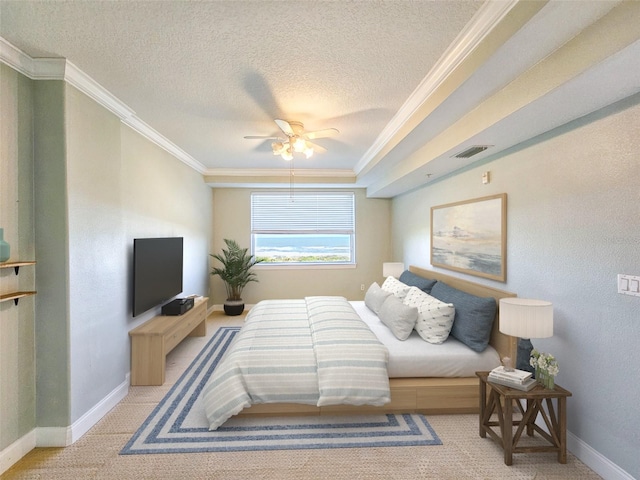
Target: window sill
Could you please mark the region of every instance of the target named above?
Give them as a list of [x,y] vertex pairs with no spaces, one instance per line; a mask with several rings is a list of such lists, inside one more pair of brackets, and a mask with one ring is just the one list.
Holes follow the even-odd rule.
[[309,270],[332,269],[338,270],[339,269],[355,269],[358,264],[309,264],[305,265],[299,264],[276,264],[260,263],[252,267],[258,270]]

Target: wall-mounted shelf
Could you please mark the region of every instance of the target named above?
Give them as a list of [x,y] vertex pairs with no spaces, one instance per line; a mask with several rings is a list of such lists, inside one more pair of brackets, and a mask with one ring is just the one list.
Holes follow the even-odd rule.
[[[10,300],[14,300],[14,305],[18,305],[19,299],[25,297],[34,295],[38,292],[34,291],[17,291],[9,293],[0,295],[0,302],[2,302]],[[17,261],[11,262],[0,263],[0,269],[10,268],[14,268],[15,275],[18,275],[19,271],[19,267],[23,266],[34,265],[37,263],[34,261]]]
[[27,261],[19,262],[21,261],[17,261],[15,262],[10,262],[0,263],[0,269],[9,268],[14,268],[14,269],[16,276],[19,272],[19,267],[21,266],[34,265],[37,263],[34,261]]
[[6,294],[0,295],[0,302],[2,302],[10,300],[14,300],[14,304],[17,305],[20,298],[22,298],[28,296],[34,295],[38,292],[34,291],[17,291],[19,292],[14,292]]

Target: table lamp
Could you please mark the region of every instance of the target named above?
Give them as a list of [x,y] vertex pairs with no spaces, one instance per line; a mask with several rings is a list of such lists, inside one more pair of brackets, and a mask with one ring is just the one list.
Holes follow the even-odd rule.
[[547,338],[553,336],[553,307],[550,302],[538,300],[511,297],[500,299],[499,322],[499,329],[502,333],[519,338],[515,364],[517,369],[532,372],[533,368],[529,363],[531,352],[533,348],[530,338]]
[[401,262],[383,262],[383,275],[385,278],[391,276],[396,277],[394,278],[399,278],[404,271],[404,264]]

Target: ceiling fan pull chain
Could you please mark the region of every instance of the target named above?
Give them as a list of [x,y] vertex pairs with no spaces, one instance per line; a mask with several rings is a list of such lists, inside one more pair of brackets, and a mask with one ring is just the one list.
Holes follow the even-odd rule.
[[293,158],[290,162],[290,201],[294,203],[294,184],[295,180],[294,179],[294,163]]

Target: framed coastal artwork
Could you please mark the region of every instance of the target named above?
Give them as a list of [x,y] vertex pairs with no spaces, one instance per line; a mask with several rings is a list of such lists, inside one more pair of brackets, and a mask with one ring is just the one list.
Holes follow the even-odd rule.
[[489,196],[437,206],[431,208],[431,265],[490,279],[506,282],[506,212],[507,194]]

